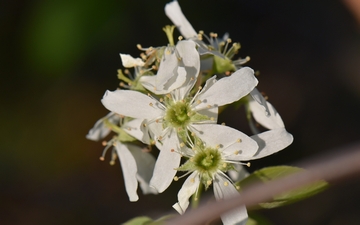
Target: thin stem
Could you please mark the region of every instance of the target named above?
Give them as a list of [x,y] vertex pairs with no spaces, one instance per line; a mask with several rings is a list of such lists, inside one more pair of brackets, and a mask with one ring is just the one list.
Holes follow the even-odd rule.
[[191,204],[191,208],[194,209],[198,208],[199,203],[200,201],[201,193],[202,195],[203,184],[200,182],[199,186],[197,190],[193,196],[192,195]]

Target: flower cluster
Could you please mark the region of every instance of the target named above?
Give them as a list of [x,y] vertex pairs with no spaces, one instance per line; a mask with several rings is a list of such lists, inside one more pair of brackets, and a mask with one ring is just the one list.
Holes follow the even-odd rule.
[[[287,132],[280,116],[275,109],[256,88],[258,81],[250,67],[242,67],[250,58],[233,60],[240,47],[238,43],[232,44],[227,34],[220,40],[214,32],[207,36],[202,31],[197,34],[183,14],[176,0],[165,6],[166,15],[171,19],[175,26],[166,26],[164,30],[169,40],[169,45],[162,47],[138,48],[143,51],[140,58],[135,58],[125,54],[120,54],[123,65],[127,69],[118,71],[118,76],[121,81],[119,90],[107,91],[100,102],[111,112],[96,123],[87,136],[88,139],[97,141],[105,138],[111,131],[117,134],[108,141],[103,142],[105,149],[101,159],[103,160],[107,150],[112,147],[111,165],[119,157],[126,188],[130,201],[138,201],[137,188],[139,183],[144,194],[151,193],[156,194],[165,191],[173,181],[188,176],[178,194],[178,202],[172,206],[181,214],[188,208],[190,196],[197,202],[202,188],[206,190],[212,186],[216,199],[227,199],[239,194],[239,188],[235,183],[248,175],[243,165],[249,166],[249,161],[267,156],[283,149],[289,145],[293,139],[291,134]],[[228,126],[217,124],[219,108],[236,102],[244,103],[253,135],[249,136],[242,132]],[[222,216],[223,224],[245,224],[247,219],[246,207],[240,207]],[[175,45],[173,37],[173,31],[176,25],[182,36]],[[261,125],[268,130],[261,133],[255,124]],[[155,148],[159,150],[156,160],[152,153]],[[133,69],[133,74],[128,70]],[[182,173],[181,177],[176,175]]]

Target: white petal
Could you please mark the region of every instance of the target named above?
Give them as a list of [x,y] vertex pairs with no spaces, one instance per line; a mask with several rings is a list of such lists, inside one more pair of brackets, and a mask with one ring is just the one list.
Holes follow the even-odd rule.
[[170,136],[164,138],[162,147],[160,145],[160,152],[156,162],[153,176],[150,182],[150,186],[154,187],[159,193],[164,192],[171,183],[177,171],[176,170],[179,166],[181,157],[179,153],[171,151],[172,149],[177,150],[179,147],[179,140],[177,136],[176,132],[171,132]]
[[252,158],[252,159],[256,159],[264,157],[270,155],[279,151],[285,148],[290,145],[293,141],[293,136],[284,129],[286,128],[280,128],[271,130],[255,135],[251,136],[251,138],[255,140],[258,144],[259,145],[259,149],[257,153]]
[[167,4],[166,4],[165,8],[165,12],[166,14],[172,22],[176,25],[180,32],[186,39],[191,38],[195,36],[197,36],[197,34],[191,25],[182,12],[180,7],[177,1],[174,1]]
[[213,147],[220,146],[219,150],[221,151],[225,159],[234,160],[248,160],[257,152],[258,148],[258,144],[253,139],[249,137],[245,134],[237,130],[230,127],[216,124],[200,124],[196,125],[194,123],[191,127],[193,132],[205,142],[206,146]]
[[119,123],[120,117],[114,113],[112,112],[110,112],[104,117],[98,120],[93,127],[86,136],[86,138],[90,140],[97,141],[102,139],[108,135],[111,131],[104,123],[104,119],[107,119],[110,123],[115,124]]
[[141,119],[134,119],[126,123],[122,126],[123,130],[132,136],[146,144],[150,144],[150,139],[148,131],[148,128],[143,125],[145,122],[145,120]]
[[179,87],[183,86],[187,79],[187,73],[185,68],[180,66],[176,68],[176,73],[171,77],[170,78],[166,84],[164,84],[163,89],[166,90],[161,93],[165,94],[168,93]]
[[193,172],[186,180],[178,193],[178,203],[174,204],[173,207],[174,208],[181,214],[183,214],[186,210],[189,204],[189,198],[195,193],[199,186],[200,182],[199,174],[197,172]]
[[129,197],[129,200],[133,202],[133,201],[137,201],[138,199],[137,191],[138,183],[136,176],[137,172],[137,166],[134,158],[127,147],[127,146],[119,142],[116,142],[115,147],[121,166],[123,173],[125,188]]
[[120,52],[120,58],[121,56],[122,63],[125,68],[131,68],[137,66],[144,66],[145,64],[142,60],[141,58],[136,58],[136,59],[131,56],[127,54],[121,54]]
[[128,144],[127,146],[131,152],[136,162],[137,168],[137,179],[144,194],[148,194],[150,193],[157,194],[157,193],[155,189],[150,187],[149,184],[150,180],[152,176],[155,164],[155,160],[154,156],[147,152],[143,151],[143,149],[135,145],[132,145]]
[[279,114],[276,110],[270,103],[266,101],[262,95],[255,88],[251,93],[251,97],[249,102],[249,106],[250,110],[252,113],[255,120],[260,124],[266,128],[270,129],[283,128],[284,124]]
[[[215,178],[213,185],[215,198],[218,200],[223,199],[227,199],[232,198],[237,195],[239,195],[239,194],[236,189],[232,184],[230,184],[228,180],[224,178],[219,175],[218,174]],[[246,222],[248,217],[246,209],[244,206],[242,206],[234,209],[220,216],[224,225],[244,224],[245,225]]]
[[228,174],[232,180],[236,182],[242,180],[248,176],[249,174],[246,170],[243,165],[237,164],[233,164],[233,165],[235,168],[235,170],[230,170],[229,169]]
[[126,90],[117,90],[112,92],[107,90],[104,95],[102,101],[103,105],[109,110],[117,113],[121,115],[128,116],[133,118],[148,119],[152,119],[160,116],[165,112],[159,108],[160,103],[154,99],[146,95],[136,91]]
[[219,80],[215,83],[207,90],[200,93],[196,99],[196,103],[200,99],[201,103],[195,107],[196,110],[205,108],[209,106],[216,107],[231,103],[238,100],[248,94],[256,86],[258,82],[254,75],[254,71],[250,68],[244,67],[232,74],[231,76],[223,78]]

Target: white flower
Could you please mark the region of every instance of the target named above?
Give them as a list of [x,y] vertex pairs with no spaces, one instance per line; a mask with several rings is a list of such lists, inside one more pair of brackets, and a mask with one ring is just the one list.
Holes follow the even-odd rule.
[[[194,40],[197,44],[200,55],[205,55],[209,54],[214,57],[206,57],[202,58],[201,63],[201,70],[206,71],[211,70],[213,74],[217,74],[224,73],[228,71],[234,71],[241,68],[243,64],[244,64],[250,60],[250,56],[243,59],[231,60],[240,48],[240,43],[235,43],[231,44],[232,41],[227,33],[220,39],[216,33],[210,33],[210,38],[201,31],[198,35],[184,15],[177,1],[176,0],[169,3],[165,7],[165,13],[174,24],[179,30],[182,35],[187,39]],[[205,36],[209,44],[206,44],[203,40]]]
[[[193,127],[193,131],[196,136],[192,149],[188,149],[184,155],[190,158],[185,164],[178,168],[179,171],[187,171],[187,173],[192,173],[186,180],[178,194],[178,202],[173,207],[181,214],[185,212],[189,204],[189,198],[196,193],[200,184],[204,185],[206,189],[212,184],[216,200],[230,198],[239,194],[231,179],[224,173],[235,168],[232,164],[243,164],[238,161],[247,161],[253,159],[253,155],[258,151],[258,145],[254,140],[241,132],[232,128],[215,124],[207,124],[205,125],[197,125]],[[242,206],[231,211],[221,216],[222,220],[225,225],[245,223],[247,218],[246,208]]]
[[[132,137],[142,140],[149,140],[139,128],[143,120],[135,119],[124,123],[124,118],[115,113],[112,112],[97,121],[86,137],[91,140],[97,141],[102,139],[108,135],[112,131],[116,132],[118,135],[113,137],[109,142],[104,141],[103,144],[106,146],[100,159],[103,160],[106,153],[109,148],[112,148],[111,159],[110,163],[111,165],[115,164],[116,157],[119,159],[123,174],[125,186],[130,201],[138,201],[137,188],[139,183],[144,194],[157,194],[156,190],[150,187],[149,184],[155,164],[155,158],[149,153],[145,151],[140,147],[130,143],[130,141],[136,140]],[[133,136],[129,136],[130,133]]]
[[[152,97],[135,91],[125,90],[107,91],[102,100],[103,105],[108,109],[121,115],[147,120],[146,125],[150,132],[155,138],[157,147],[161,150],[155,166],[154,175],[149,183],[160,192],[164,191],[170,184],[176,172],[174,169],[178,167],[180,162],[180,155],[176,151],[180,152],[187,139],[188,131],[197,124],[214,123],[217,117],[217,107],[224,105],[229,104],[238,100],[249,93],[257,84],[258,82],[254,75],[253,69],[247,68],[242,68],[228,77],[223,78],[217,81],[215,76],[207,80],[205,87],[193,97],[189,96],[190,90],[196,80],[190,78],[186,85],[172,91],[159,100],[159,101]],[[178,71],[183,70],[182,67],[178,67]],[[186,76],[196,76],[191,73]],[[217,133],[216,129],[211,132]]]
[[258,153],[253,158],[261,158],[269,155],[279,151],[285,148],[290,145],[293,141],[293,136],[285,130],[285,126],[279,114],[273,106],[268,102],[265,99],[259,91],[255,87],[255,89],[251,91],[249,97],[249,101],[247,105],[248,109],[251,113],[255,121],[261,125],[270,130],[260,133],[259,132],[252,120],[249,120],[251,129],[256,134],[251,137],[258,143],[259,147]]

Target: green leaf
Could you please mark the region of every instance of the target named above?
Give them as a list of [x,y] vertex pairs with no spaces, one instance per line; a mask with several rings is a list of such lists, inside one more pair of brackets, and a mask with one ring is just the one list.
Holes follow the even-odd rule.
[[154,221],[150,218],[145,216],[139,216],[141,217],[137,217],[130,220],[122,224],[125,225],[148,225],[152,223]]
[[[273,208],[289,204],[307,198],[316,194],[324,190],[328,187],[328,182],[321,180],[316,182],[279,195],[273,197],[272,201],[261,203],[258,205],[263,208]],[[242,188],[250,184],[257,182],[267,183],[267,182],[278,179],[282,177],[304,171],[304,169],[296,167],[286,166],[276,166],[270,167],[265,168],[255,171],[250,175],[246,178],[236,184],[241,186]]]
[[160,225],[165,223],[166,221],[167,223],[167,220],[171,219],[176,216],[178,215],[176,214],[169,214],[171,215],[166,215],[147,225]]

